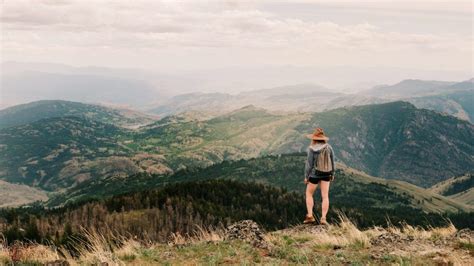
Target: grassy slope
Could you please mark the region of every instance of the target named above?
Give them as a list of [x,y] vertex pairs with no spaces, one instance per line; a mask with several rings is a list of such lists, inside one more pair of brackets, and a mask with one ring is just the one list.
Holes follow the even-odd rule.
[[355,173],[356,178],[360,181],[368,183],[371,182],[387,185],[394,188],[397,192],[402,194],[405,193],[411,195],[413,205],[429,212],[439,212],[460,210],[473,211],[474,208],[465,204],[461,201],[442,196],[428,189],[424,189],[412,184],[403,181],[391,180],[370,176],[360,171],[343,166],[342,167],[345,171],[351,173]]
[[429,190],[434,193],[447,196],[447,197],[462,203],[469,205],[474,205],[474,189],[472,186],[472,182],[473,178],[472,174],[466,174],[466,175],[454,177],[434,185]]
[[460,202],[469,205],[474,206],[474,188],[471,188],[467,190],[459,193],[448,196],[448,198],[450,198],[458,202]]
[[48,198],[47,194],[43,191],[30,187],[25,185],[13,184],[0,180],[0,208],[9,207],[14,207],[30,203],[36,201],[46,201]]
[[133,140],[128,146],[138,152],[156,152],[166,155],[169,163],[174,170],[187,166],[206,166],[226,160],[246,159],[259,156],[274,150],[276,146],[287,141],[288,137],[297,134],[293,128],[307,118],[306,114],[282,115],[273,115],[264,110],[248,106],[225,115],[206,121],[182,121],[167,123],[159,122],[146,128],[135,135]]
[[447,195],[446,194],[454,184],[458,183],[461,184],[465,184],[466,188],[470,188],[469,184],[468,183],[472,182],[471,179],[473,178],[471,174],[465,174],[467,175],[453,177],[451,178],[436,184],[432,186],[429,190],[435,193],[443,195]]

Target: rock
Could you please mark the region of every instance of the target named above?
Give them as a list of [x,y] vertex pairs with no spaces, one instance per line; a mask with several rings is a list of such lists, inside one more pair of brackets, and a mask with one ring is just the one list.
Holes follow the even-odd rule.
[[382,254],[376,253],[374,253],[370,255],[371,258],[375,260],[379,260],[382,259]]
[[258,224],[251,220],[244,220],[233,224],[227,227],[224,235],[224,239],[228,240],[232,240],[236,239],[245,241],[250,243],[256,247],[263,248],[268,248],[268,244],[264,238],[264,232],[260,228]]
[[406,235],[401,236],[397,234],[388,232],[383,234],[382,234],[377,237],[371,239],[370,243],[375,246],[389,246],[395,244],[406,244],[411,242],[415,240],[413,236],[404,236]]

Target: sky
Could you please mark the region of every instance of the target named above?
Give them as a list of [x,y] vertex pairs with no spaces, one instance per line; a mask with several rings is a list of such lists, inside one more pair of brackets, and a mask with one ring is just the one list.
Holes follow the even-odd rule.
[[1,61],[52,62],[78,66],[136,67],[173,73],[185,70],[215,69],[228,67],[249,68],[255,67],[290,66],[326,67],[337,66],[364,67],[385,67],[421,70],[473,72],[473,6],[472,1],[355,1],[244,1],[153,1],[135,0],[131,1],[73,0],[2,0],[1,5]]

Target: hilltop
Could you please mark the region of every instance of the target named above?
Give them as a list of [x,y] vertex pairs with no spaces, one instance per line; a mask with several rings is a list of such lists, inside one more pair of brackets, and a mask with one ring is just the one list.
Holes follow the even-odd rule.
[[109,242],[96,233],[89,234],[86,247],[79,248],[73,255],[65,249],[42,245],[19,246],[13,247],[0,246],[0,263],[39,263],[106,264],[113,265],[117,264],[134,265],[167,264],[177,265],[186,264],[196,265],[207,264],[325,264],[333,265],[364,264],[437,265],[468,265],[474,258],[472,243],[474,239],[474,232],[468,229],[459,230],[451,225],[432,228],[427,230],[406,225],[400,228],[394,227],[383,228],[377,227],[361,230],[342,216],[338,222],[327,227],[308,225],[290,227],[283,230],[267,232],[261,230],[257,224],[251,221],[243,221],[233,224],[228,227],[211,230],[199,229],[192,235],[175,234],[167,244],[153,243],[144,243],[137,239],[127,238]]
[[132,110],[123,108],[114,108],[98,105],[76,102],[60,100],[42,100],[18,105],[0,110],[0,128],[4,128],[32,123],[42,119],[58,117],[74,116],[93,120],[125,127],[135,127],[141,125],[152,123],[158,119],[158,117]]

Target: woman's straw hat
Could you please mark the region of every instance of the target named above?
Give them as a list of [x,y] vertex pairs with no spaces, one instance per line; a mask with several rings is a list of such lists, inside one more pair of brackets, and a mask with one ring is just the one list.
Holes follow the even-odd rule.
[[324,132],[322,128],[316,128],[313,134],[311,134],[307,135],[307,137],[313,140],[329,140],[329,138],[324,135]]

